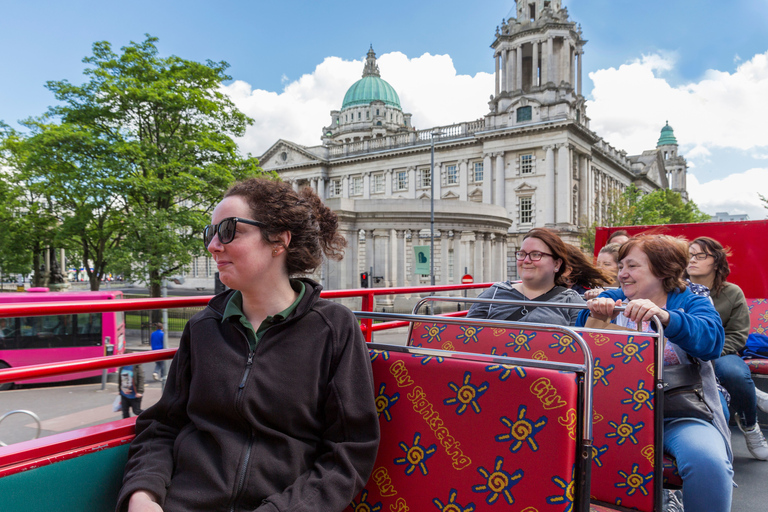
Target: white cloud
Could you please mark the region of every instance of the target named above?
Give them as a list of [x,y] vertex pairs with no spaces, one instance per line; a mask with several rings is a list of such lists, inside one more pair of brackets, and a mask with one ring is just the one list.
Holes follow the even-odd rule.
[[732,174],[725,178],[704,183],[699,183],[695,175],[689,173],[687,179],[687,185],[689,196],[699,207],[703,211],[713,215],[718,212],[727,212],[731,214],[748,214],[751,221],[768,218],[768,211],[764,207],[765,203],[760,200],[758,193],[768,198],[768,168],[754,168],[742,173]]
[[[281,93],[252,88],[249,83],[237,81],[223,88],[240,110],[256,121],[238,142],[241,150],[258,156],[279,138],[310,146],[319,145],[323,127],[331,124],[330,111],[340,109],[345,93],[350,86],[362,76],[363,60],[345,61],[336,57],[328,57],[309,74],[287,84]],[[434,126],[477,119],[488,112],[487,100],[493,91],[493,75],[481,72],[474,76],[457,74],[450,56],[425,54],[412,60],[398,51],[381,55],[378,59],[381,77],[393,86],[398,93],[404,112],[413,114],[412,123],[418,129],[426,129]]]
[[668,55],[650,55],[620,67],[600,70],[590,74],[593,83],[592,100],[588,102],[588,112],[592,120],[591,128],[616,147],[625,149],[632,155],[655,145],[665,121],[669,121],[681,146],[689,147],[700,146],[709,148],[726,147],[744,150],[766,146],[764,123],[768,113],[768,51],[740,64],[734,73],[712,70],[708,70],[700,81],[673,87],[660,75],[674,67],[674,58]]

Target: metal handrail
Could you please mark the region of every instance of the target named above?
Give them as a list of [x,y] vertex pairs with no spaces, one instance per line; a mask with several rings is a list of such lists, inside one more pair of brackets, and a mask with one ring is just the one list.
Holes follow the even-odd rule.
[[[0,419],[0,423],[10,416],[14,414],[25,414],[32,417],[35,421],[37,425],[37,430],[35,435],[33,439],[39,438],[41,431],[41,423],[40,419],[34,412],[27,410],[13,410],[3,415]],[[0,440],[0,447],[4,447],[9,445]]]

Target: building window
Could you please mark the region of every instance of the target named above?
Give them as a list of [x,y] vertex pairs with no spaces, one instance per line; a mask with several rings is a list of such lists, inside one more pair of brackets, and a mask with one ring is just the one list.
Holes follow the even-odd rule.
[[430,188],[431,184],[431,168],[424,168],[419,170],[419,188]]
[[519,218],[521,224],[528,224],[532,223],[533,219],[532,197],[520,197],[519,200]]
[[446,185],[454,185],[458,184],[458,174],[456,165],[448,165],[445,167],[446,171]]
[[341,179],[334,179],[330,181],[329,194],[330,197],[340,197],[342,194],[342,183]]
[[213,275],[213,262],[212,257],[208,256],[207,258],[206,256],[206,277],[212,277]]
[[533,154],[524,154],[526,155],[521,155],[520,160],[520,164],[521,174],[533,174],[534,170],[533,165]]
[[473,182],[477,183],[483,181],[483,162],[475,162],[473,165],[473,175],[472,173]]
[[372,175],[372,193],[377,194],[381,194],[385,192],[384,174],[379,173]]
[[363,176],[353,176],[350,180],[350,196],[359,196],[363,194]]
[[532,118],[532,106],[526,106],[525,107],[521,107],[517,109],[516,113],[517,117],[517,122],[530,121]]
[[366,118],[367,120],[370,119],[370,111],[366,111]]
[[408,189],[408,176],[407,171],[399,171],[394,174],[394,180],[395,190],[401,191]]

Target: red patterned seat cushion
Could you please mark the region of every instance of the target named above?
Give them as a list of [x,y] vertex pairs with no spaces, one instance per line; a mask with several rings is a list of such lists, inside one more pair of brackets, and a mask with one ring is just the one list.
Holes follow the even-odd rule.
[[577,374],[547,369],[508,365],[423,354],[414,355],[397,351],[371,350],[377,406],[380,416],[381,440],[373,473],[363,491],[350,504],[355,511],[375,511],[482,510],[497,504],[501,510],[550,510],[571,510],[574,497],[574,470],[576,462],[576,420],[578,384]]
[[[630,332],[626,334],[594,332],[582,335],[592,351],[595,366],[593,404],[593,460],[590,496],[598,501],[652,511],[654,502],[655,420],[655,367],[654,362],[655,338],[643,333]],[[434,324],[414,323],[408,342],[416,346],[433,347],[456,351],[486,353],[513,357],[578,363],[583,361],[583,355],[571,336],[546,331],[476,327],[452,324]]]
[[[761,298],[759,299],[747,299],[750,318],[750,333],[768,335],[768,299]],[[744,360],[750,369],[751,373],[755,374],[768,375],[768,359],[753,358]]]

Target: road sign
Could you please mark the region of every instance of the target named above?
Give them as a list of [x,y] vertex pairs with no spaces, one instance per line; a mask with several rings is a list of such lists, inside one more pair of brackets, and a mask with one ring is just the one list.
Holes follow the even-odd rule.
[[473,277],[473,276],[469,274],[465,274],[462,278],[461,280],[462,284],[471,284],[474,282]]

